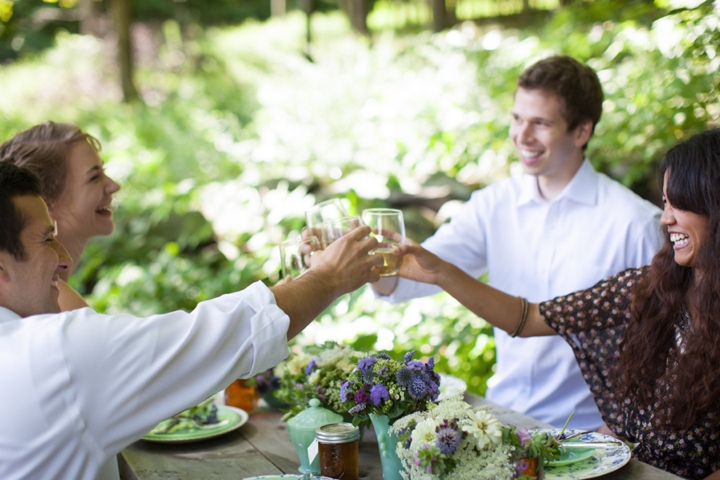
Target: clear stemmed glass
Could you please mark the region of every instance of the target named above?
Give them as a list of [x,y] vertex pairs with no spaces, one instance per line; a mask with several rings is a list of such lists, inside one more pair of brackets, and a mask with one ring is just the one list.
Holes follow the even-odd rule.
[[322,248],[324,249],[336,240],[348,232],[364,224],[361,218],[357,216],[327,220],[322,223],[320,228],[321,230],[321,238]]
[[402,263],[402,257],[393,255],[392,251],[394,247],[405,243],[405,229],[402,211],[394,209],[381,208],[377,209],[367,209],[362,212],[362,218],[365,224],[371,228],[370,235],[376,238],[379,243],[379,247],[370,253],[382,255],[384,262],[383,266],[378,269],[380,276],[391,276],[396,275],[399,270]]
[[306,236],[284,242],[280,245],[281,265],[283,278],[297,278],[310,268],[310,256],[316,251],[321,250],[321,244],[317,237],[311,235]]
[[341,200],[337,198],[334,198],[317,204],[309,209],[306,213],[307,227],[311,229],[319,228],[324,221],[348,217],[349,215],[343,206]]

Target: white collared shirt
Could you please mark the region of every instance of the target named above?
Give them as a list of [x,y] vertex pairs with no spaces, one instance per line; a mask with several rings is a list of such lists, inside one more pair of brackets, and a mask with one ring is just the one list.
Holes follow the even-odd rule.
[[57,314],[21,318],[9,310],[0,307],[0,474],[3,480],[26,479],[95,479],[118,452],[150,431],[158,422],[194,405],[230,384],[234,379],[249,377],[287,358],[287,332],[290,318],[276,305],[272,292],[258,281],[243,291],[200,303],[192,313],[177,312],[140,319],[126,314],[102,315],[88,308]]
[[[487,271],[490,285],[511,294],[525,297],[532,302],[538,302],[592,286],[599,280],[617,273],[625,268],[647,265],[663,243],[659,224],[660,210],[618,183],[595,171],[586,158],[579,170],[560,195],[550,201],[543,199],[538,190],[536,177],[527,175],[502,181],[475,192],[459,213],[422,244],[425,248],[477,278]],[[570,347],[558,336],[513,339],[502,330],[495,329],[497,356],[496,374],[488,382],[487,399],[557,426],[562,426],[571,412],[576,413],[570,424],[573,428],[595,429],[603,423]],[[396,289],[387,299],[397,302],[440,292],[436,286],[400,279]]]

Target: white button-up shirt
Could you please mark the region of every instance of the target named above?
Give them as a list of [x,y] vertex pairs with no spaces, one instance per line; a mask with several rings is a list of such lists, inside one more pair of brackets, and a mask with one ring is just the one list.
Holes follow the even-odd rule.
[[[525,297],[532,302],[538,302],[592,286],[599,280],[617,273],[624,268],[647,265],[663,243],[659,224],[660,210],[618,183],[595,171],[586,158],[577,173],[560,195],[550,201],[543,199],[538,190],[536,177],[527,175],[502,181],[475,192],[459,213],[422,244],[425,248],[477,278],[487,270],[490,285],[511,294]],[[603,423],[570,347],[558,336],[513,339],[501,329],[495,329],[497,356],[496,374],[488,382],[487,399],[557,426],[562,426],[571,412],[576,413],[570,424],[573,428],[595,429]],[[399,302],[440,292],[436,286],[400,279],[389,301]]]
[[287,332],[290,318],[276,305],[272,292],[259,282],[242,291],[200,303],[192,313],[177,312],[140,319],[126,314],[101,315],[89,308],[56,314],[22,318],[4,307],[0,309],[0,476],[3,480],[22,479],[95,479],[103,465],[121,450],[147,433],[160,421],[196,404],[239,378],[251,376],[287,358]]

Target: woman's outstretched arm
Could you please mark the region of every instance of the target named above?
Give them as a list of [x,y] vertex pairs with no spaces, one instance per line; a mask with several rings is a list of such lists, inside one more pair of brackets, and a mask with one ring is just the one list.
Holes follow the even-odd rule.
[[[512,334],[517,330],[523,313],[523,303],[520,298],[509,295],[473,278],[455,266],[442,260],[418,245],[403,245],[396,248],[395,253],[405,256],[398,275],[406,278],[439,286],[471,311],[491,324]],[[524,325],[517,336],[525,337],[557,334],[554,330],[546,324],[540,314],[538,304],[529,303],[527,307],[527,317]]]

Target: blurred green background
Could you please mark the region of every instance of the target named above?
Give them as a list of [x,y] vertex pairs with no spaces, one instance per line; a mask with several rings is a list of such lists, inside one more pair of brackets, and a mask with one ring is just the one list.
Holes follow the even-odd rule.
[[[587,152],[595,167],[657,203],[659,189],[653,168],[665,150],[684,137],[720,123],[719,77],[720,1],[667,0],[621,1],[389,0],[301,1],[296,4],[268,0],[28,1],[0,0],[0,140],[45,120],[74,122],[101,140],[108,173],[122,184],[116,234],[91,242],[71,282],[100,312],[128,311],[140,315],[194,307],[197,302],[262,281],[272,284],[279,279],[278,244],[304,227],[304,212],[316,202],[332,197],[346,198],[353,213],[378,205],[404,209],[409,237],[419,241],[430,235],[476,189],[520,171],[507,136],[516,78],[526,66],[550,54],[566,53],[590,64],[599,73],[606,95],[603,116]],[[438,369],[465,379],[472,391],[483,393],[495,359],[491,327],[444,294],[397,306],[375,301],[364,289],[339,299],[296,341],[298,345],[334,340],[397,353],[411,349],[436,357]],[[121,89],[117,25],[112,22],[113,1],[129,7],[136,100]],[[364,26],[355,10],[365,8]]]

